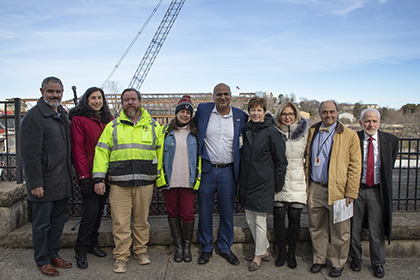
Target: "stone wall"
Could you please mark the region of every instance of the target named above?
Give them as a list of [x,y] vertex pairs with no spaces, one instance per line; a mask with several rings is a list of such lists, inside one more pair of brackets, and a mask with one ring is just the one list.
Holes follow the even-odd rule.
[[0,182],[0,245],[5,245],[7,242],[7,235],[11,232],[21,227],[27,223],[27,209],[26,188],[26,184],[16,184],[16,182]]

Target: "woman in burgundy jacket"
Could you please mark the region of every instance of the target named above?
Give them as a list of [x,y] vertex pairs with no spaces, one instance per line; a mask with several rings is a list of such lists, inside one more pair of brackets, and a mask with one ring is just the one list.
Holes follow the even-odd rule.
[[92,171],[95,148],[104,128],[108,122],[113,119],[111,114],[102,89],[95,87],[91,87],[86,91],[78,105],[70,111],[69,116],[71,124],[72,161],[78,175],[79,184],[83,201],[83,212],[79,228],[78,237],[75,244],[77,267],[81,269],[87,268],[88,264],[86,255],[89,253],[101,257],[105,257],[106,253],[98,248],[98,231],[101,222],[102,212],[109,194],[109,186],[105,195],[100,196],[94,192],[94,186],[92,182]]

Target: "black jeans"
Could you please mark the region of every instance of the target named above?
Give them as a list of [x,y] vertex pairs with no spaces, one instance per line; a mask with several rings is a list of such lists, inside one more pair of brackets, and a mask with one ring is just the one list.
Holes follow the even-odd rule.
[[102,217],[102,213],[107,199],[109,195],[109,185],[107,185],[105,194],[101,196],[93,192],[92,197],[83,197],[83,211],[81,221],[79,225],[78,237],[75,244],[75,250],[77,255],[86,256],[88,250],[92,247],[98,247],[98,239],[99,235],[98,230],[100,226]]

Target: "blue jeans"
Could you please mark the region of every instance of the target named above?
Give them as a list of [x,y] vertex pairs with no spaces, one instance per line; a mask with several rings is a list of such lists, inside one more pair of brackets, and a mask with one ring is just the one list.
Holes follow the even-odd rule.
[[36,264],[40,267],[51,263],[51,260],[59,257],[58,253],[60,249],[60,239],[64,225],[66,221],[67,213],[68,198],[67,197],[61,200],[49,202],[32,202],[32,228],[34,252],[34,257]]
[[236,193],[236,185],[234,181],[233,166],[219,169],[212,167],[209,172],[203,173],[200,187],[198,191],[199,214],[198,235],[198,240],[202,246],[201,250],[204,252],[212,252],[214,248],[213,242],[213,214],[215,193],[217,193],[218,208],[220,214],[219,229],[217,241],[217,245],[221,252],[225,253],[229,252],[234,239],[233,228],[234,225],[233,220],[234,205]]

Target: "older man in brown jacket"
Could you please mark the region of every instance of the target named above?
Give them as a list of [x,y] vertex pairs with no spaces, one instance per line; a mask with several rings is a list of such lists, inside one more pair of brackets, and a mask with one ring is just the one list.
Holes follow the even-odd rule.
[[319,113],[322,122],[314,124],[311,128],[308,135],[308,143],[306,153],[306,162],[308,202],[308,217],[309,229],[313,247],[313,264],[310,271],[317,274],[326,264],[328,245],[330,240],[330,256],[332,267],[329,273],[329,277],[339,277],[347,261],[349,250],[351,224],[350,219],[337,223],[333,223],[333,202],[345,198],[347,206],[358,197],[361,169],[361,158],[360,145],[357,133],[344,127],[337,119],[337,104],[333,101],[325,101],[320,104]]

